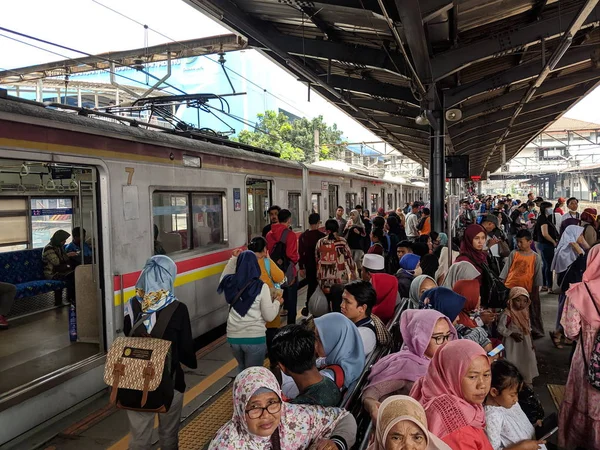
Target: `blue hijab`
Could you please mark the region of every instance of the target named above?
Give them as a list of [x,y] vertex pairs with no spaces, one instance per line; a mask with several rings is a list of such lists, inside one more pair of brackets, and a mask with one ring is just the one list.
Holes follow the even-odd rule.
[[235,274],[226,275],[221,281],[217,290],[219,294],[224,293],[227,303],[231,305],[238,293],[243,289],[244,290],[240,297],[232,307],[240,316],[244,317],[247,313],[261,291],[264,283],[260,280],[261,270],[255,253],[251,251],[243,251],[237,258]]
[[414,271],[420,261],[420,257],[416,254],[408,253],[403,256],[400,260],[399,265],[400,263],[400,268],[410,271]]
[[419,309],[434,309],[445,315],[452,323],[456,319],[463,308],[466,301],[464,297],[445,287],[437,287],[425,291],[421,297],[419,305]]
[[344,374],[344,387],[349,388],[359,377],[365,365],[365,356],[363,343],[358,329],[354,323],[340,313],[332,312],[315,319],[314,322],[319,334],[319,338],[322,344],[326,354],[326,363],[329,365],[338,365],[342,367]]

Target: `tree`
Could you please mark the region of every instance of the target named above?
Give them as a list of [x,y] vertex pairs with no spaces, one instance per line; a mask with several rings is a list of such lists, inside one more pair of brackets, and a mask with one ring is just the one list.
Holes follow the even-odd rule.
[[283,159],[306,162],[314,162],[314,131],[316,127],[319,131],[320,151],[319,159],[336,159],[342,154],[342,150],[346,144],[342,139],[343,132],[337,128],[336,124],[330,126],[325,123],[321,115],[311,120],[304,118],[291,121],[283,112],[266,111],[257,115],[258,120],[254,130],[242,130],[235,139],[242,143],[278,152]]

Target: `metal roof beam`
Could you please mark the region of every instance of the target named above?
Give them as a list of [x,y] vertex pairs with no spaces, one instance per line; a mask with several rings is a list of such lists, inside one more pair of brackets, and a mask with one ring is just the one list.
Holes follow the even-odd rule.
[[415,101],[411,89],[389,84],[383,83],[370,79],[361,79],[336,75],[330,75],[328,84],[333,87],[349,91],[373,95],[380,97],[391,98],[405,102]]
[[[288,53],[303,57],[307,57],[325,60],[329,59],[369,67],[384,69],[406,78],[407,68],[403,57],[393,51],[386,52],[382,50],[358,45],[350,45],[329,41],[313,39],[308,39],[271,32],[271,38],[276,39],[279,47]],[[258,42],[252,40],[248,43],[252,46],[263,47],[264,50],[269,51],[269,48],[265,48]]]
[[416,124],[414,119],[404,117],[388,115],[373,115],[372,118],[377,121],[383,123],[391,124],[405,128],[420,133],[423,137],[428,138],[430,133],[429,132],[429,126],[420,126]]
[[[567,91],[567,92],[543,98],[526,105],[519,116],[524,116],[536,111],[555,106],[567,102],[571,102],[584,95],[587,90],[580,88]],[[454,139],[470,130],[484,126],[491,123],[497,123],[509,120],[512,118],[515,108],[511,107],[491,114],[481,116],[474,120],[465,122],[458,127],[451,128],[451,134]]]
[[[481,137],[487,137],[489,133],[497,131],[503,133],[507,128],[505,123],[499,122],[491,123],[486,126],[481,126],[475,129],[468,131],[460,136],[452,139],[455,146],[460,146],[471,140]],[[523,117],[519,124],[523,124],[543,118],[549,117],[563,112],[568,108],[562,103],[552,107],[533,112]]]
[[[551,39],[556,37],[568,30],[573,20],[579,15],[579,11],[575,11],[546,19],[506,32],[500,33],[436,55],[431,61],[432,72],[434,80],[438,80],[450,75],[476,62],[510,53],[524,46],[538,43],[543,39]],[[597,6],[583,22],[582,28],[599,23],[600,6]]]
[[[445,104],[450,107],[462,102],[476,95],[535,77],[541,72],[541,65],[539,59],[534,61],[514,67],[490,77],[487,77],[479,81],[475,81],[459,87],[446,91]],[[557,64],[554,70],[557,71],[576,64],[584,62],[590,59],[593,52],[591,47],[570,48]]]
[[445,12],[448,12],[453,6],[453,0],[420,0],[420,8],[422,12],[422,19],[423,23],[428,22]]
[[[489,100],[472,105],[462,109],[463,117],[461,121],[450,124],[448,125],[452,128],[483,113],[490,112],[519,102],[530,87],[528,86],[522,89],[512,91]],[[586,72],[577,73],[545,81],[543,85],[536,91],[536,97],[556,90],[578,85],[579,84],[600,79],[600,72],[596,71],[584,71]]]
[[431,61],[430,60],[426,37],[422,20],[421,9],[418,0],[394,0],[403,28],[406,41],[415,66],[416,71],[424,85],[430,84],[432,79]]
[[[419,112],[418,105],[411,103],[398,104],[394,102],[374,99],[352,98],[352,103],[361,108],[367,109],[378,112],[382,112],[392,114],[396,114],[409,117],[416,117]],[[417,103],[415,99],[413,103]]]
[[[468,153],[478,148],[480,149],[488,145],[493,146],[499,137],[503,135],[505,127],[491,131],[486,131],[478,136],[483,140],[476,140],[470,139],[471,142],[465,142],[461,144],[455,144],[455,147],[460,154]],[[549,125],[563,110],[562,110],[541,118],[536,118],[536,120],[526,122],[519,126],[514,128],[505,142],[508,143],[513,143],[522,139],[522,135],[530,130],[541,129]]]

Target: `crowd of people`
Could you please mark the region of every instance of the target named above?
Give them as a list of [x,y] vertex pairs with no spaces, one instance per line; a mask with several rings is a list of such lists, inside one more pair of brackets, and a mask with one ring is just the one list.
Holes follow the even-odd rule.
[[[547,337],[542,319],[540,292],[559,293],[557,321],[548,334],[554,346],[573,345],[571,368],[559,414],[558,446],[567,450],[600,448],[600,357],[596,334],[600,329],[600,246],[596,246],[598,222],[596,209],[587,208],[579,214],[577,199],[552,203],[530,196],[532,205],[505,197],[473,197],[465,200],[453,234],[433,231],[429,208],[418,202],[396,211],[379,211],[371,218],[358,205],[346,215],[342,207],[323,225],[317,212],[308,217],[309,229],[298,236],[291,230],[291,211],[274,206],[269,210],[271,223],[243,249],[235,250],[222,274],[218,289],[228,303],[227,339],[239,368],[233,387],[233,417],[220,429],[210,444],[209,449],[350,449],[357,441],[357,422],[353,414],[341,408],[344,397],[358,387],[363,414],[369,415],[374,425],[369,449],[533,450],[553,447],[535,436],[544,412],[532,388],[538,373],[534,341]],[[307,302],[301,309],[302,320],[296,318],[298,289],[307,285]],[[179,338],[179,361],[191,366],[187,351]],[[395,349],[376,361],[370,359],[381,348]],[[136,298],[145,298],[143,285]],[[172,285],[161,289],[172,293]]]

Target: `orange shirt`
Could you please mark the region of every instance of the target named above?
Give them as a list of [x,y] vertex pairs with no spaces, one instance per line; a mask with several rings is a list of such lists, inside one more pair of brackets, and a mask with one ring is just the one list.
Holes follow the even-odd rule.
[[[274,261],[270,261],[270,276],[266,269],[265,264],[265,260],[266,259],[262,258],[258,260],[261,271],[260,279],[272,289],[274,288],[273,282],[278,283],[282,283],[285,278],[285,274],[279,268]],[[281,319],[279,313],[276,318],[272,321],[267,323],[266,326],[268,328],[279,328],[281,324]]]
[[519,251],[515,251],[512,264],[509,269],[507,277],[504,285],[509,288],[518,287],[523,287],[530,293],[532,292],[535,275],[535,265],[537,256],[534,252],[529,255],[522,255]]
[[424,223],[422,230],[420,230],[420,235],[429,235],[431,231],[431,217],[427,217]]

